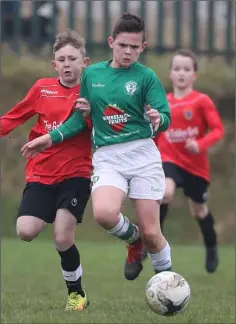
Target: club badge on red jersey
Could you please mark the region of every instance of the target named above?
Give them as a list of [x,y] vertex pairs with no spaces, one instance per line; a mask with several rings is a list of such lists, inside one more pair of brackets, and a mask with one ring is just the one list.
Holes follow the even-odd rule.
[[184,110],[184,116],[186,120],[191,120],[193,117],[192,109],[190,107],[186,107]]

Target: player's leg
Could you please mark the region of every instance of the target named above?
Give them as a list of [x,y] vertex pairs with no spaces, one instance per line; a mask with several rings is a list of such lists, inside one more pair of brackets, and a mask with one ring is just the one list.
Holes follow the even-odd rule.
[[167,241],[163,235],[161,231],[159,218],[160,212],[160,202],[155,200],[145,199],[136,199],[135,202],[135,206],[137,218],[139,226],[140,234],[145,248],[151,261],[153,268],[156,273],[166,270],[171,270],[171,262],[170,247]]
[[46,223],[50,223],[53,210],[53,198],[50,189],[46,186],[42,184],[38,183],[28,183],[23,193],[23,195],[18,211],[17,219],[16,224],[16,230],[18,237],[22,240],[29,242],[36,238],[43,229],[45,227]]
[[[142,243],[140,239],[138,226],[130,221],[129,219],[120,212],[122,204],[127,194],[123,190],[113,186],[106,186],[97,187],[92,193],[93,212],[95,219],[99,225],[105,229],[109,234],[114,236],[124,241],[128,244],[127,248],[128,252],[126,262],[132,262],[132,274],[130,278],[125,275],[127,280],[132,280],[138,276],[142,269],[142,265],[143,247]],[[115,178],[113,178],[114,182],[115,184]]]
[[94,174],[92,178],[93,185],[92,190],[92,200],[93,212],[95,219],[98,223],[101,226],[110,234],[123,240],[127,242],[134,242],[138,239],[139,234],[137,226],[130,222],[126,216],[122,215],[121,211],[121,207],[124,200],[126,196],[128,188],[127,181],[121,174],[114,170],[109,170],[102,169],[98,170],[94,170]]
[[95,218],[99,225],[103,227],[108,233],[128,243],[127,248],[127,256],[125,264],[132,264],[132,273],[129,277],[125,274],[126,279],[131,280],[135,279],[143,269],[142,262],[144,256],[142,243],[140,239],[138,226],[130,221],[129,219],[120,212],[122,204],[126,196],[128,188],[126,179],[119,173],[113,170],[101,170],[96,173],[97,182],[94,184],[92,193],[93,213]]
[[76,229],[77,221],[74,215],[67,209],[59,209],[56,214],[55,222],[54,227],[55,245],[61,260],[61,265],[63,277],[65,281],[67,287],[68,293],[68,297],[66,306],[65,310],[76,310],[80,311],[87,306],[87,299],[86,294],[82,287],[82,268],[80,258],[80,254],[75,244],[75,233]]
[[206,270],[210,273],[215,272],[219,263],[219,259],[217,245],[217,235],[214,226],[214,218],[211,212],[207,207],[206,203],[197,203],[189,198],[189,204],[191,215],[195,218],[199,225],[203,238],[206,251],[205,266]]
[[174,193],[175,193],[176,185],[175,181],[171,178],[167,178],[165,179],[166,187],[165,194],[163,198],[162,202],[160,206],[160,224],[162,231],[163,229],[164,222],[167,216],[169,207],[170,204],[173,199]]
[[81,223],[84,211],[90,195],[90,179],[82,178],[76,178],[72,179],[68,179],[63,181],[58,189],[57,206],[57,210],[54,225],[54,236],[56,248],[61,259],[61,264],[62,272],[68,291],[68,298],[66,308],[66,310],[75,310],[79,311],[84,309],[88,304],[87,297],[85,292],[82,287],[82,268],[80,258],[80,254],[75,244],[75,235],[77,223]]
[[178,167],[172,163],[168,162],[163,162],[163,169],[165,174],[166,188],[164,197],[160,206],[160,223],[162,231],[163,229],[163,225],[168,213],[169,206],[172,200],[175,193],[176,187],[181,185],[182,181],[181,178],[181,174]]
[[44,228],[46,224],[43,220],[36,217],[37,216],[25,215],[20,215],[22,216],[18,216],[16,226],[16,231],[19,238],[24,241],[29,242],[30,242],[39,235],[39,234]]
[[93,183],[92,194],[93,213],[95,218],[99,225],[103,227],[108,233],[128,243],[128,245],[133,247],[132,259],[135,261],[134,271],[136,277],[142,269],[141,263],[142,249],[142,245],[140,240],[138,227],[120,212],[122,204],[126,196],[128,188],[127,185],[127,180],[115,170],[109,170],[101,169],[97,171],[94,169],[95,174],[92,178]]
[[[145,248],[151,261],[153,268],[156,273],[166,270],[171,270],[171,258],[170,247],[161,230],[160,223],[160,204],[165,192],[165,179],[161,164],[159,162],[159,167],[146,172],[144,171],[142,176],[132,178],[130,185],[130,196],[134,201],[137,220],[139,225],[140,235]],[[132,267],[126,267],[126,272],[132,273]]]
[[188,176],[187,184],[184,191],[186,196],[189,198],[189,206],[191,215],[195,218],[198,224],[203,237],[204,244],[206,249],[205,269],[209,272],[214,272],[217,268],[219,261],[218,253],[217,248],[217,236],[216,232],[214,228],[214,219],[212,214],[208,208],[206,202],[208,182],[202,178],[192,175]]

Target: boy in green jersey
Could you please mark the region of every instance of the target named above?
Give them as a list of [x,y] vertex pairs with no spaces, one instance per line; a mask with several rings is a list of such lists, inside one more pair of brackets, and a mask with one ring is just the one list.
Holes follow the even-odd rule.
[[[134,280],[142,270],[143,251],[146,250],[156,273],[171,269],[171,258],[169,244],[161,233],[159,217],[160,206],[165,190],[165,179],[160,154],[152,138],[155,131],[164,131],[168,128],[170,121],[170,114],[165,92],[159,80],[153,71],[137,62],[140,54],[146,48],[144,21],[138,17],[130,14],[123,14],[114,27],[113,34],[108,39],[108,43],[113,52],[113,57],[111,61],[101,62],[87,67],[82,76],[80,95],[76,107],[78,108],[71,118],[54,131],[25,145],[22,150],[24,156],[31,156],[39,151],[64,140],[74,135],[86,127],[83,115],[90,115],[93,123],[92,142],[95,152],[93,156],[93,164],[94,170],[92,178],[93,185],[92,192],[93,213],[96,220],[108,233],[121,239],[128,243],[128,253],[125,264],[125,277],[129,280]],[[134,204],[138,226],[130,222],[120,211],[127,192]]]

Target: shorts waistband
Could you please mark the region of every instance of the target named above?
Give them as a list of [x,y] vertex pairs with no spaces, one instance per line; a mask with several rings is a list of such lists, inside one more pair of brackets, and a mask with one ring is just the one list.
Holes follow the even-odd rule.
[[145,139],[141,139],[127,142],[116,144],[105,146],[101,147],[96,150],[96,153],[108,153],[112,155],[122,154],[128,152],[137,148],[141,146],[148,145],[155,145],[153,140],[151,138],[147,138]]

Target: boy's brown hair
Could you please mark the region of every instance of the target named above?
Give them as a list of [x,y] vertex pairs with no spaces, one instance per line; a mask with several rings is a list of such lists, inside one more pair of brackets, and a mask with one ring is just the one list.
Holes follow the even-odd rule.
[[173,60],[174,57],[178,55],[190,58],[192,59],[194,71],[197,72],[198,70],[198,63],[197,58],[193,51],[192,51],[188,49],[180,49],[176,51],[173,56],[171,61],[170,68],[171,68]]
[[71,45],[77,49],[80,49],[82,56],[85,57],[86,55],[85,42],[84,38],[79,35],[76,31],[70,29],[66,29],[66,30],[62,32],[57,34],[55,42],[53,46],[53,54],[68,44]]
[[143,19],[135,15],[134,15],[127,13],[123,13],[123,15],[118,20],[115,25],[113,29],[112,34],[113,39],[114,39],[121,33],[138,33],[143,32],[143,41],[145,41],[145,24]]

